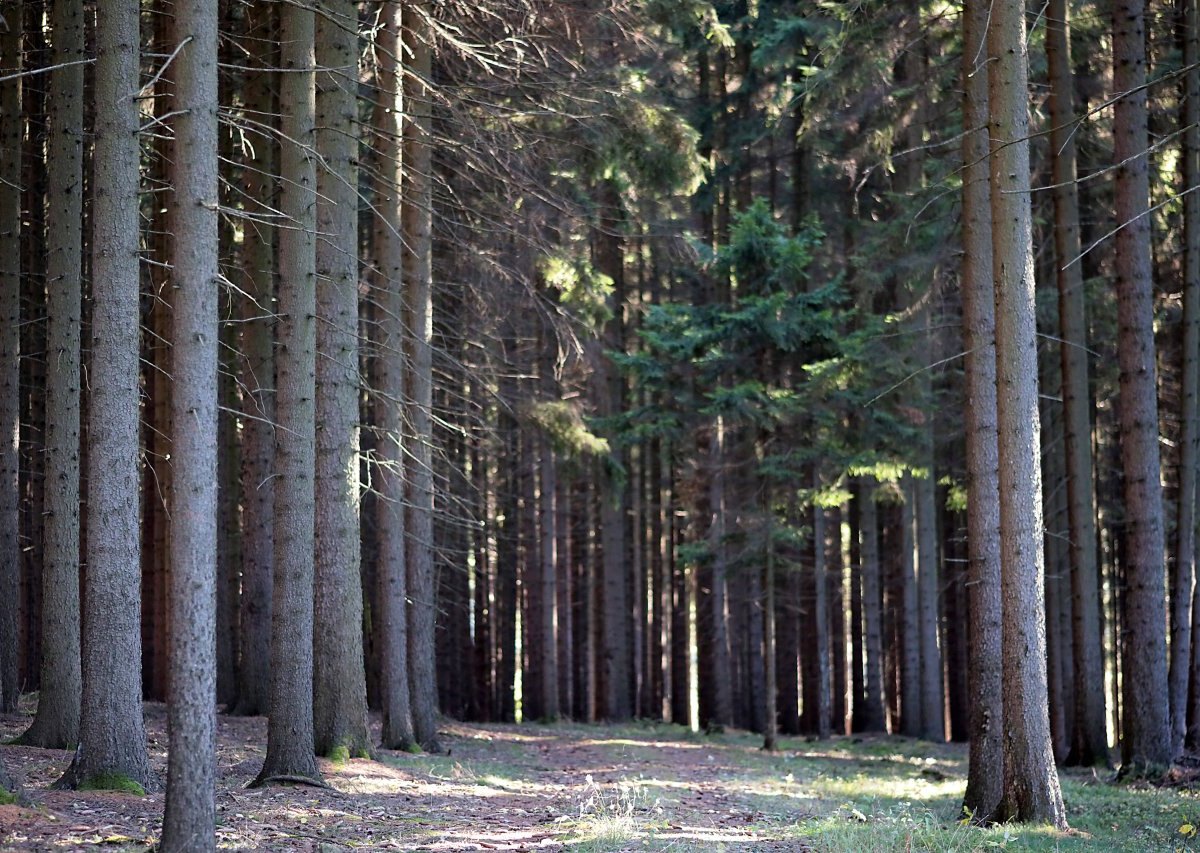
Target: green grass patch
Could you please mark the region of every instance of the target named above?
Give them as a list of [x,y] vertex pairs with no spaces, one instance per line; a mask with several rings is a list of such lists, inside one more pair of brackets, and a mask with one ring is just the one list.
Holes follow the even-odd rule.
[[122,774],[116,773],[104,773],[86,779],[80,782],[77,790],[91,790],[116,791],[144,797],[146,792],[143,786],[136,781]]

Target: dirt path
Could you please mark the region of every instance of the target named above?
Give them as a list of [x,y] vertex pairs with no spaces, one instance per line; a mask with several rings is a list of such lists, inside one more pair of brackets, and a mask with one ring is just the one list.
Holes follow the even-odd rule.
[[[446,757],[381,752],[379,761],[354,760],[338,765],[321,763],[331,790],[297,787],[245,790],[261,765],[265,741],[265,720],[221,717],[219,732],[218,844],[225,849],[281,851],[398,850],[806,850],[796,823],[805,816],[802,801],[790,799],[772,758],[757,752],[748,738],[706,738],[667,726],[590,727],[566,724],[553,726],[445,725]],[[7,765],[34,800],[34,809],[0,806],[0,850],[146,849],[160,833],[163,792],[140,797],[109,793],[52,791],[49,787],[70,761],[67,752],[8,746],[0,750]],[[166,716],[163,705],[145,706],[152,761],[159,774],[165,774]],[[12,738],[27,724],[26,716],[0,720],[0,737]]]

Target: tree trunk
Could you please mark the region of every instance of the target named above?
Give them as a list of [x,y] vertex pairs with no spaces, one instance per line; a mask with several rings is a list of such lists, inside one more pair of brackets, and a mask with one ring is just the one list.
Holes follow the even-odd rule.
[[1067,763],[1086,766],[1108,762],[1095,523],[1087,349],[1087,325],[1082,270],[1074,260],[1081,252],[1075,146],[1073,90],[1066,0],[1051,0],[1047,13],[1046,47],[1051,86],[1049,99],[1055,226],[1056,272],[1059,296],[1059,322],[1069,527],[1075,708],[1074,735]]
[[271,645],[271,676],[267,756],[254,784],[263,785],[287,777],[321,780],[314,756],[313,719],[313,606],[316,335],[315,176],[313,153],[315,131],[314,14],[311,8],[286,4],[281,10],[281,52],[280,103],[286,107],[281,122],[281,212],[289,224],[279,232],[279,343],[276,360],[276,397],[274,541],[274,594]]
[[[926,739],[941,743],[945,740],[945,700],[941,646],[941,622],[936,487],[935,470],[931,467],[926,476],[914,479],[915,509],[919,564],[918,583],[921,664],[920,679],[921,701],[921,734]],[[922,431],[925,458],[932,467],[934,457],[933,446],[934,430],[930,422]],[[932,334],[928,331],[929,313],[925,312],[926,340],[931,343]]]
[[78,61],[84,54],[84,10],[82,0],[64,0],[52,4],[51,31],[54,47],[49,99],[47,157],[49,182],[46,211],[47,255],[47,308],[45,474],[46,478],[43,537],[42,654],[38,710],[32,725],[21,737],[22,744],[63,749],[78,743],[81,681],[79,564],[80,560],[80,326],[82,245],[83,65],[63,65]]
[[[810,620],[815,638],[815,718],[814,722],[815,733],[818,738],[828,738],[832,732],[831,717],[832,712],[828,588],[825,559],[826,513],[820,506],[813,506],[813,560],[815,594]],[[820,487],[820,480],[814,475],[813,486]]]
[[218,11],[216,3],[193,3],[175,9],[173,40],[181,50],[176,63],[174,138],[170,220],[174,236],[172,256],[173,308],[173,481],[170,542],[171,552],[170,601],[172,636],[170,658],[168,779],[161,848],[165,851],[215,851],[216,704],[217,461],[219,324],[218,319]]
[[916,538],[915,487],[912,473],[905,473],[901,481],[903,500],[901,508],[901,551],[899,556],[903,594],[902,629],[903,662],[900,674],[901,712],[902,734],[917,738],[923,733],[922,716],[921,640],[919,579],[917,575]]
[[[557,515],[556,505],[557,483],[555,459],[549,439],[543,436],[540,442],[539,482],[541,522],[540,527],[540,565],[541,605],[538,616],[538,645],[537,652],[540,656],[542,698],[541,717],[546,720],[555,720],[559,717],[558,624],[558,595],[557,584],[558,566],[556,529]],[[544,355],[539,369],[544,373],[541,380],[543,396],[548,400],[554,397],[553,358],[548,358],[548,346],[543,344]],[[543,329],[542,334],[549,341],[553,340],[552,334]]]
[[1002,671],[1004,751],[1003,794],[995,815],[996,819],[1050,823],[1061,830],[1067,823],[1050,741],[1046,680],[1041,493],[1039,459],[1036,333],[1029,183],[1027,60],[1024,3],[1013,0],[993,2],[987,37],[993,270],[995,286],[997,419],[1000,510],[1000,550],[1003,628],[1001,667]]
[[359,367],[358,326],[358,73],[357,4],[349,0],[324,0],[316,27],[317,60],[320,67],[316,97],[317,122],[316,145],[322,164],[317,176],[317,333],[316,416],[317,420],[315,493],[317,513],[314,564],[314,733],[316,754],[327,756],[370,756],[371,739],[368,727],[362,621],[361,545],[359,507],[358,419]]
[[886,732],[886,721],[884,709],[882,582],[878,535],[878,514],[874,494],[877,484],[875,477],[867,476],[861,480],[858,498],[862,504],[860,512],[863,618],[865,673],[864,681],[865,701],[862,726],[866,732]]
[[375,414],[378,494],[376,523],[378,542],[377,578],[379,606],[376,629],[380,644],[382,707],[383,713],[382,746],[387,749],[407,750],[415,746],[408,675],[408,638],[405,501],[404,489],[403,406],[406,398],[404,361],[403,296],[404,250],[402,238],[394,226],[402,220],[401,189],[404,97],[401,62],[402,3],[392,2],[383,7],[383,17],[377,39],[377,84],[380,91],[375,123],[379,136],[379,179],[376,200],[378,218],[374,238],[378,274]]
[[438,753],[435,634],[436,582],[433,548],[432,381],[433,312],[432,257],[433,176],[432,171],[432,32],[427,19],[432,12],[428,0],[412,0],[404,4],[404,48],[410,62],[404,81],[407,120],[404,126],[404,152],[403,229],[406,246],[406,280],[407,348],[411,381],[410,423],[414,435],[410,455],[407,538],[409,615],[409,666],[414,734],[423,749]]
[[1115,253],[1120,379],[1120,427],[1127,526],[1125,658],[1124,681],[1126,704],[1123,714],[1122,773],[1156,773],[1172,760],[1168,701],[1163,686],[1168,683],[1166,643],[1163,628],[1166,623],[1163,555],[1164,535],[1158,440],[1158,422],[1149,219],[1144,215],[1149,207],[1147,114],[1144,0],[1117,0],[1113,7],[1114,88],[1123,95],[1114,104],[1114,162],[1118,164],[1115,182],[1116,239]]
[[[241,181],[246,213],[256,216],[244,230],[241,250],[242,294],[237,303],[241,328],[239,381],[243,390],[241,426],[242,442],[240,487],[242,516],[239,681],[234,715],[264,715],[268,710],[274,558],[273,528],[275,483],[274,473],[274,293],[276,232],[269,212],[277,208],[276,168],[278,147],[270,126],[277,111],[272,68],[278,64],[275,50],[268,50],[263,63],[247,73],[242,95],[247,113],[269,126],[252,137],[253,150],[246,152]],[[276,4],[251,4],[246,10],[243,48],[248,58],[262,54],[259,45],[273,43],[277,37]]]
[[[1179,475],[1179,505],[1176,521],[1175,579],[1173,584],[1170,675],[1172,757],[1182,754],[1187,728],[1187,707],[1194,652],[1191,645],[1196,591],[1196,486],[1198,455],[1200,451],[1200,352],[1200,195],[1189,191],[1184,199],[1183,356],[1181,379],[1183,398],[1180,416],[1183,426],[1180,442]],[[1183,184],[1186,191],[1200,184],[1200,43],[1200,27],[1196,0],[1183,0],[1185,91],[1183,110]]]
[[[0,259],[0,358],[0,599],[5,603],[0,609],[0,713],[15,713],[20,693],[20,620],[22,551],[20,540],[20,382],[21,254],[22,234],[21,225],[22,145],[23,127],[21,79],[15,76],[0,83]],[[0,75],[9,76],[21,72],[21,3],[9,0],[0,4],[0,13],[9,24],[0,35]]]
[[139,4],[128,0],[100,0],[97,6],[95,100],[105,108],[97,110],[94,137],[91,353],[87,488],[88,539],[83,650],[80,739],[71,765],[58,783],[65,788],[130,781],[145,787],[151,783],[141,703],[140,651],[139,423],[139,148],[138,137]]

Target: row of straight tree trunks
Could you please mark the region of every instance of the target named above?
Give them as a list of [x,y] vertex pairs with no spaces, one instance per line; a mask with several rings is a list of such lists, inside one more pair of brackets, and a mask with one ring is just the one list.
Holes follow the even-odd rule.
[[[578,87],[600,103],[641,55],[603,3],[574,20],[547,9],[537,25],[560,40],[531,81],[478,60],[524,23],[435,3],[218,4],[202,16],[168,15],[165,3],[110,4],[125,16],[68,1],[1,5],[0,305],[3,406],[0,698],[11,712],[21,691],[40,690],[27,744],[62,747],[78,743],[112,695],[84,703],[130,613],[80,618],[120,594],[138,605],[140,695],[190,713],[197,743],[211,741],[210,689],[231,714],[272,714],[264,781],[319,777],[313,754],[371,753],[367,708],[383,712],[383,747],[439,749],[437,713],[474,720],[655,719],[704,728],[819,735],[885,730],[938,741],[971,739],[977,768],[994,759],[1000,700],[1063,764],[1109,763],[1111,741],[1132,771],[1166,764],[1200,737],[1194,550],[1200,286],[1196,75],[1169,72],[1172,51],[1197,64],[1195,3],[1152,17],[1140,2],[1049,4],[1044,39],[1028,40],[1017,4],[1001,2],[986,40],[979,19],[948,21],[911,2],[844,21],[879,74],[859,88],[848,54],[824,51],[835,21],[802,4],[715,3],[716,31],[674,17],[662,23],[676,94],[645,107],[688,114],[696,133],[661,139],[610,103],[582,143],[559,122],[578,104],[548,98],[546,128],[499,121],[470,96],[486,77],[492,96],[517,111],[589,67]],[[855,354],[866,392],[813,392],[828,340],[774,347],[736,337],[751,308],[789,287],[828,313],[854,303],[838,336],[877,329]],[[675,306],[726,336],[720,358],[664,361],[663,309]],[[1001,665],[1004,609],[1038,613],[1048,664]],[[1020,816],[1022,797],[1058,821],[1054,791],[990,790],[974,775],[967,799],[989,814]],[[1027,126],[1027,45],[1045,54],[1046,113]],[[171,672],[213,635],[212,684],[173,685]],[[131,351],[113,356],[107,323],[141,321],[139,383],[130,385]],[[137,307],[123,290],[106,240],[139,254]],[[122,64],[75,62],[105,36],[123,43]],[[138,550],[114,586],[90,562]],[[807,406],[782,415],[762,401],[784,386]],[[1113,90],[1122,93],[1105,119],[1072,124]],[[1037,464],[1003,467],[1000,491],[979,492],[1003,457]],[[446,20],[478,40],[473,49],[437,35]],[[965,131],[951,146],[939,133],[961,106]],[[108,194],[113,162],[141,183]],[[994,316],[987,287],[994,278],[1013,309]],[[106,217],[135,213],[137,246]],[[212,149],[214,163],[190,171],[189,146]],[[1163,185],[1167,149],[1181,161],[1176,185]],[[798,266],[782,286],[767,254]],[[108,467],[140,482],[113,494]],[[1034,768],[1046,756],[1034,749],[1006,761]],[[555,152],[543,161],[524,152],[535,138]],[[128,685],[119,712],[137,735]],[[673,369],[691,371],[672,388],[654,384]],[[771,28],[811,12],[813,27]],[[964,252],[943,238],[961,220]],[[830,280],[849,294],[822,303]],[[975,55],[1005,58],[981,73]],[[92,380],[121,367],[111,389]],[[1159,65],[1173,82],[1145,83]]]

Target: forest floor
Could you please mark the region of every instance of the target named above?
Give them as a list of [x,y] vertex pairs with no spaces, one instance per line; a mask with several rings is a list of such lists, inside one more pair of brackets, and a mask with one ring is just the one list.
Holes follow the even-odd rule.
[[[1115,785],[1091,773],[1065,773],[1063,781],[1072,831],[1006,826],[983,830],[956,822],[966,772],[965,749],[958,745],[934,745],[896,737],[835,738],[821,743],[784,737],[777,753],[763,753],[758,736],[737,732],[708,736],[657,723],[621,726],[444,724],[445,756],[381,752],[378,761],[321,762],[330,790],[305,787],[244,788],[261,767],[266,733],[265,719],[219,718],[218,846],[223,849],[330,853],[350,850],[783,851],[1006,850],[1200,850],[1200,794],[1188,783],[1162,787]],[[53,791],[49,787],[70,761],[68,752],[6,745],[0,754],[31,800],[31,806],[0,806],[0,850],[148,850],[160,831],[164,795]],[[166,715],[163,705],[146,704],[146,721],[154,768],[165,775]],[[11,739],[28,724],[29,714],[0,718],[0,738]]]

